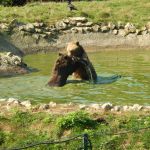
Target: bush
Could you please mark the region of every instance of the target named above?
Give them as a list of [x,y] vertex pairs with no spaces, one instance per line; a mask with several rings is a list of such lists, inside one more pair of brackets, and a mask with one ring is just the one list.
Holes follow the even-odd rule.
[[34,118],[31,114],[27,112],[23,112],[17,111],[12,117],[11,119],[12,123],[18,127],[25,127],[29,125],[30,125],[30,124],[34,119]]
[[5,137],[4,133],[0,130],[0,145],[2,145],[5,141]]
[[27,0],[0,0],[0,5],[9,6],[22,6],[26,4],[27,2]]
[[91,119],[90,118],[88,114],[82,111],[77,112],[71,113],[64,117],[58,118],[57,123],[58,127],[63,130],[68,129],[75,127],[82,128],[95,128],[95,127],[97,123],[97,122]]
[[12,1],[14,0],[0,0],[0,5],[9,6],[13,5],[12,4]]

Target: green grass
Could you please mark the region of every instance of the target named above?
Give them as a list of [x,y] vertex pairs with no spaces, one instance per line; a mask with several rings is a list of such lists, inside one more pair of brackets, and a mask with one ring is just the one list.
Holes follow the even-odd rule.
[[137,26],[141,26],[147,23],[150,19],[149,13],[150,7],[150,1],[148,0],[110,0],[106,1],[98,1],[86,2],[82,1],[80,2],[76,2],[72,3],[78,8],[78,11],[71,11],[73,12],[68,11],[67,7],[67,3],[56,3],[52,2],[46,3],[32,3],[25,5],[27,6],[19,7],[6,7],[0,6],[0,22],[10,22],[15,18],[22,22],[33,22],[40,21],[44,22],[48,24],[52,24],[61,19],[74,16],[84,16],[88,18],[90,20],[94,22],[100,23],[101,22],[110,22],[108,21],[114,22],[114,23],[118,21],[127,22],[132,22],[136,24]]
[[[144,112],[134,113],[114,114],[110,113],[98,114],[88,114],[87,112],[81,111],[70,113],[66,115],[51,115],[47,113],[41,112],[34,113],[28,112],[17,111],[10,114],[0,115],[0,149],[3,149],[15,147],[21,147],[33,143],[55,139],[59,140],[57,139],[68,137],[72,137],[80,134],[87,133],[92,143],[94,150],[100,149],[107,150],[120,150],[124,149],[131,150],[136,150],[138,149],[143,150],[150,149],[150,129],[148,130],[139,131],[140,128],[145,128],[150,126],[150,116]],[[33,150],[41,150],[55,149],[53,150],[66,149],[73,150],[78,148],[82,146],[82,139],[79,140],[55,145],[43,145],[36,147],[30,149]],[[96,118],[102,118],[107,122],[98,122]],[[114,134],[117,133],[127,131],[129,131],[132,130],[132,132],[124,134]],[[58,134],[58,131],[61,131],[61,134]]]

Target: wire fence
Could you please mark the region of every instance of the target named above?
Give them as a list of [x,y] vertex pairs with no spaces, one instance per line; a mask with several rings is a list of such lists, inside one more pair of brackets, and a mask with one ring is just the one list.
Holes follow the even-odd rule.
[[[45,141],[34,143],[28,144],[22,147],[6,148],[2,150],[20,150],[27,149],[40,146],[43,145],[47,145],[45,146],[52,145],[53,145],[71,142],[78,141],[79,141],[80,146],[78,145],[76,145],[76,150],[93,150],[93,145],[95,144],[91,142],[91,140],[93,137],[95,141],[96,138],[99,138],[103,136],[109,136],[120,135],[134,133],[142,133],[140,132],[147,130],[145,131],[150,130],[150,126],[148,126],[148,127],[136,129],[137,130],[131,130],[119,132],[113,133],[112,132],[103,130],[104,131],[95,132],[91,134],[80,134],[76,136],[65,138],[63,138],[59,140],[55,140]],[[97,148],[99,149],[103,149],[103,146],[107,144],[107,141],[103,143],[99,143],[99,145],[102,145]],[[43,148],[39,149],[42,150],[43,150]],[[35,149],[37,149],[36,147]],[[64,149],[66,149],[65,147]],[[95,147],[94,149],[96,149]],[[71,150],[70,148],[69,150]],[[78,146],[80,147],[77,147]]]

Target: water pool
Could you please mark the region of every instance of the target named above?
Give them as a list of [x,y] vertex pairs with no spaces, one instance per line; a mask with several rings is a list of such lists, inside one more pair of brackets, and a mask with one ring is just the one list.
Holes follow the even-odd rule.
[[[49,87],[45,86],[49,79],[53,65],[57,57],[58,53],[52,53],[54,52],[44,54],[44,53],[29,55],[24,58],[24,60],[30,67],[38,69],[38,71],[26,75],[7,78],[0,78],[0,98],[7,98],[12,97],[21,99],[26,100],[30,100],[36,103],[41,102],[46,102],[53,101],[62,103],[65,102],[90,103],[99,103],[110,102],[114,104],[130,104],[137,103],[141,104],[146,105],[150,104],[150,51],[148,50],[113,50],[109,51],[104,51],[89,53],[88,55],[94,66],[98,75],[99,84],[92,84],[88,82],[71,82],[72,78],[69,76],[69,83],[62,87]],[[114,82],[110,79],[114,75],[121,75],[122,77]]]

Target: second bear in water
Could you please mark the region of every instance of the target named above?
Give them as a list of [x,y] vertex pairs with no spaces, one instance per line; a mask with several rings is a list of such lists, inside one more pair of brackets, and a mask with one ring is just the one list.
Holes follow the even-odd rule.
[[83,59],[83,65],[78,68],[73,74],[74,77],[80,79],[85,80],[89,80],[96,81],[97,79],[97,75],[95,70],[87,55],[86,51],[84,49],[79,43],[78,41],[76,42],[72,42],[68,43],[67,48],[67,55],[75,58],[76,59],[80,59],[82,61]]

